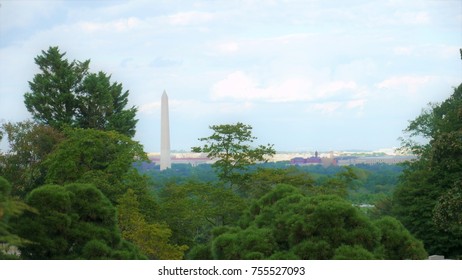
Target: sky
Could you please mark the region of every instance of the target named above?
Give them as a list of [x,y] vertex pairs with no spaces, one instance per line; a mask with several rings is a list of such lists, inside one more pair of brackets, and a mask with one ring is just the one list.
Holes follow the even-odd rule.
[[171,146],[173,150],[190,151],[191,147],[202,144],[198,139],[212,134],[208,126],[241,122],[251,125],[258,144],[272,143],[277,151],[377,150],[383,148],[399,147],[403,129],[431,102],[442,102],[452,94],[453,88],[462,82],[462,63],[459,50],[462,46],[462,0],[377,0],[326,1],[318,0],[288,1],[218,0],[190,1],[181,0],[87,1],[48,1],[0,0],[0,121],[22,121],[32,117],[24,106],[23,96],[29,89],[28,83],[38,71],[33,59],[51,46],[58,46],[68,60],[91,60],[90,67],[91,72],[103,71],[112,75],[111,80],[122,84],[129,93],[130,105],[138,107],[136,140],[143,144],[146,152],[160,152],[160,101],[164,89],[169,96]]

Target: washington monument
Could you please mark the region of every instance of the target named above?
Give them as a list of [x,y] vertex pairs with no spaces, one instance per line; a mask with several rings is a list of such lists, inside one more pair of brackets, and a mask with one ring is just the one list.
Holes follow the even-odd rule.
[[164,89],[161,100],[161,142],[160,165],[160,169],[161,171],[171,167],[170,147],[170,143],[169,120],[168,101],[168,97]]

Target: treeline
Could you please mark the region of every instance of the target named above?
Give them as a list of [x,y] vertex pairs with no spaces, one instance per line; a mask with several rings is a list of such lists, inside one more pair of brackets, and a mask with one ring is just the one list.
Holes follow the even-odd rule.
[[[380,201],[390,199],[404,168],[402,165],[377,164],[373,165],[361,164],[352,167],[357,178],[354,179],[354,183],[348,190],[348,199],[354,203],[363,204],[374,204]],[[160,171],[158,167],[151,164],[145,164],[142,162],[135,162],[134,167],[141,173],[147,175],[151,183],[151,189],[155,191],[161,190],[166,185],[173,184],[177,185],[192,181],[217,184],[219,179],[211,165],[207,164],[202,164],[197,166],[193,166],[189,164],[173,164],[171,169]],[[250,172],[258,172],[259,169],[267,169],[279,171],[282,169],[290,169],[292,173],[304,173],[310,176],[314,181],[314,185],[320,186],[331,177],[343,171],[344,167],[334,166],[330,166],[324,167],[320,165],[302,166],[294,166],[289,164],[289,162],[268,162],[248,167]]]
[[[34,118],[30,121],[2,124],[0,135],[9,142],[9,150],[0,153],[0,258],[5,259],[425,259],[430,254],[441,254],[451,258],[460,258],[462,250],[461,218],[462,138],[462,85],[443,103],[434,105],[410,124],[406,131],[411,135],[403,141],[403,149],[409,149],[420,157],[406,166],[308,167],[292,167],[282,163],[263,163],[276,152],[271,144],[255,146],[251,126],[240,123],[211,126],[212,135],[200,139],[204,145],[191,148],[196,152],[203,152],[216,159],[216,164],[199,166],[175,165],[167,171],[142,170],[140,162],[147,161],[143,147],[132,138],[136,130],[136,108],[127,108],[129,94],[121,85],[110,81],[110,74],[89,72],[89,62],[68,61],[57,47],[51,47],[35,59],[40,71],[29,84],[32,91],[25,94],[25,105]],[[428,138],[428,142],[420,145],[412,140],[415,136]],[[373,208],[363,208],[358,204],[373,204]]]

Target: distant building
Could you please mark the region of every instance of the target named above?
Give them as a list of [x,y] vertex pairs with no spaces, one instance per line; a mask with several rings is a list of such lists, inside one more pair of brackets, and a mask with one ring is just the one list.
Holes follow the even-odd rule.
[[337,160],[337,164],[340,166],[352,165],[365,164],[371,165],[378,164],[397,164],[417,159],[417,157],[415,156],[384,156],[360,157],[356,157],[350,156],[352,157],[338,157]]
[[290,161],[290,164],[295,165],[302,165],[306,164],[306,159],[302,157],[294,157],[296,158],[292,158]]
[[[179,154],[175,155],[173,155],[170,160],[171,160],[171,164],[189,164],[193,166],[196,166],[200,164],[211,164],[215,162],[215,160],[213,160],[201,154],[194,155],[190,154],[188,155],[190,156],[183,156]],[[161,157],[157,155],[150,155],[148,157],[151,162],[152,163],[156,165],[160,164],[161,160]]]
[[331,158],[320,158],[318,152],[316,151],[314,156],[306,158],[300,157],[296,157],[291,159],[290,162],[291,165],[330,165],[335,164],[335,160]]

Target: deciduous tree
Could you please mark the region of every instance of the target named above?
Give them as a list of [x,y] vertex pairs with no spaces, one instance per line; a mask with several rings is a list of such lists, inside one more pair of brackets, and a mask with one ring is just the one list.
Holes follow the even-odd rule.
[[[408,164],[394,194],[394,213],[413,234],[424,242],[427,251],[431,254],[438,254],[456,258],[462,256],[462,233],[460,209],[460,199],[462,192],[460,187],[462,175],[462,83],[454,91],[452,95],[440,104],[433,104],[408,125],[405,131],[409,136],[403,140],[403,148],[411,151],[419,156],[418,160]],[[417,142],[416,137],[425,138],[425,142]]]
[[52,152],[56,145],[64,139],[64,135],[57,130],[49,126],[35,123],[31,121],[25,121],[16,123],[5,123],[1,126],[1,130],[5,132],[10,147],[6,153],[0,153],[0,173],[13,185],[12,194],[24,198],[26,194],[34,188],[44,184],[46,174],[43,163],[47,156]]
[[70,129],[66,131],[66,139],[60,143],[48,157],[44,164],[47,169],[46,179],[48,183],[59,184],[63,184],[75,182],[88,183],[94,183],[112,202],[116,202],[118,197],[126,192],[128,186],[124,183],[129,183],[132,178],[129,175],[137,176],[131,173],[133,162],[138,159],[146,159],[146,155],[143,150],[142,146],[137,142],[132,140],[127,136],[118,133],[114,131],[103,131],[91,129]]
[[206,143],[201,147],[193,147],[191,151],[196,152],[208,153],[208,158],[217,159],[213,166],[218,172],[218,176],[223,180],[232,184],[239,182],[242,177],[240,175],[247,170],[248,167],[258,162],[265,162],[270,157],[275,154],[274,146],[269,144],[253,147],[252,144],[257,138],[252,135],[252,127],[239,122],[235,124],[215,125],[209,127],[214,131],[211,136],[198,139]]
[[189,182],[180,185],[174,184],[166,186],[159,194],[162,217],[166,221],[173,232],[173,239],[176,243],[185,244],[192,247],[193,245],[207,242],[210,237],[210,229],[216,226],[232,225],[236,224],[245,206],[244,200],[229,189],[222,188],[205,183],[193,182]]
[[166,224],[154,223],[148,223],[139,211],[140,206],[135,193],[132,189],[128,189],[126,193],[119,199],[118,212],[118,219],[123,238],[132,242],[140,249],[140,251],[151,259],[162,259],[166,260],[183,259],[184,251],[188,250],[188,246],[171,244],[170,239],[172,232]]

